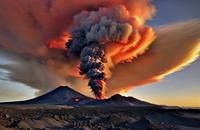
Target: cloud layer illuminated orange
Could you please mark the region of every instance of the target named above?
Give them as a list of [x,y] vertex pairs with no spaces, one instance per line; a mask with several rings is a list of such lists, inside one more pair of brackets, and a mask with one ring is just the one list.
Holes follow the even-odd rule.
[[135,60],[133,62],[116,65],[112,72],[113,76],[108,82],[108,88],[107,95],[120,92],[122,90],[128,90],[134,87],[148,84],[159,81],[166,76],[174,72],[178,71],[188,65],[192,62],[199,56],[200,50],[200,25],[199,27],[200,21],[198,20],[191,20],[191,21],[173,24],[171,25],[162,26],[156,29],[157,38],[155,42],[153,42],[148,51],[143,55],[139,57]]
[[[41,90],[41,92],[46,92],[59,85],[67,84],[79,91],[90,94],[90,91],[87,86],[87,81],[78,75],[78,70],[77,69],[79,62],[77,59],[70,60],[65,58],[63,49],[68,36],[66,34],[69,27],[73,24],[72,19],[75,14],[79,13],[83,10],[93,10],[97,9],[101,6],[113,6],[121,4],[126,5],[127,9],[134,15],[132,21],[135,26],[143,25],[145,21],[151,18],[155,11],[154,7],[149,4],[148,0],[74,0],[66,3],[66,0],[17,0],[14,2],[11,0],[0,0],[0,55],[14,62],[14,64],[0,65],[0,68],[6,69],[11,72],[8,75],[9,80],[23,83],[37,89]],[[107,52],[111,56],[110,63],[112,67],[110,74],[112,77],[108,82],[106,90],[107,96],[116,93],[128,90],[134,87],[159,81],[165,76],[178,70],[191,63],[199,54],[200,42],[199,44],[200,33],[199,20],[192,20],[192,21],[165,26],[156,29],[157,38],[155,42],[151,42],[154,38],[152,29],[148,27],[141,29],[140,32],[145,36],[141,39],[137,32],[126,46],[120,44],[107,46]],[[127,56],[136,58],[131,63],[121,63]],[[139,55],[144,52],[151,43],[151,45],[144,55]],[[134,41],[139,41],[140,44],[135,45]],[[144,42],[148,44],[143,44]]]

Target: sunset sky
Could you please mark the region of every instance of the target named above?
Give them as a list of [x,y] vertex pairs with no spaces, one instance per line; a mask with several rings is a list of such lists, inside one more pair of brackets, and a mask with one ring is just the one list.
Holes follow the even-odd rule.
[[[163,79],[161,82],[148,85],[134,89],[125,95],[134,96],[140,99],[151,102],[161,104],[173,105],[188,106],[200,106],[200,59],[198,59],[189,66],[182,70],[178,72],[172,74]],[[154,3],[155,4],[157,9],[157,13],[153,20],[148,23],[156,27],[156,26],[173,23],[178,21],[182,21],[191,19],[196,18],[200,18],[200,14],[197,12],[200,12],[200,1],[198,0],[164,0],[166,1],[155,0]],[[167,63],[167,58],[166,61]]]
[[[172,74],[164,78],[161,82],[143,86],[144,87],[138,87],[133,89],[125,94],[123,94],[127,96],[131,96],[153,103],[165,105],[185,106],[196,107],[200,107],[200,59],[197,60],[182,70],[178,72]],[[155,28],[161,25],[165,25],[178,22],[198,18],[196,19],[200,19],[200,1],[198,0],[153,0],[153,4],[156,6],[157,12],[153,19],[147,23]],[[0,68],[0,102],[9,101],[23,100],[28,99],[35,97],[34,93],[38,91],[37,90],[25,85],[16,82],[8,81],[4,80],[8,72]],[[7,64],[8,60],[3,56],[0,55],[0,64]],[[167,63],[167,58],[166,61]]]

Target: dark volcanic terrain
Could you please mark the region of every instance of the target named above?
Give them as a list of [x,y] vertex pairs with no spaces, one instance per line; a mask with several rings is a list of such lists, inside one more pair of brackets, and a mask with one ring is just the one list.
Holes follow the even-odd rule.
[[198,110],[170,109],[147,108],[127,107],[110,107],[106,108],[90,107],[84,107],[70,108],[62,106],[12,106],[8,107],[0,107],[0,130],[150,130],[148,129],[155,130],[200,130],[200,111]]
[[67,87],[59,87],[53,91],[34,99],[20,102],[6,103],[2,103],[0,106],[0,130],[150,130],[200,130],[200,110],[196,109],[186,109],[166,107],[156,105],[141,101],[132,97],[126,97],[119,95],[115,95],[110,98],[100,101],[94,99],[83,95]]

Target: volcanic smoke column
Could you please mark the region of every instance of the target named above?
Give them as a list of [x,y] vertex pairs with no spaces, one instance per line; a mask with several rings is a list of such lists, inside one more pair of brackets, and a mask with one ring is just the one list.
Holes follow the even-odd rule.
[[107,72],[108,69],[104,69],[110,67],[110,64],[116,64],[122,62],[131,60],[139,55],[143,54],[144,52],[153,40],[154,36],[152,29],[149,27],[143,27],[143,21],[137,16],[135,16],[129,12],[125,6],[121,5],[116,7],[108,8],[100,8],[96,11],[82,11],[81,13],[74,16],[74,25],[71,29],[70,33],[72,38],[66,43],[68,50],[68,54],[76,56],[80,58],[80,74],[86,76],[89,80],[88,84],[91,88],[97,99],[103,99],[106,79],[108,79]]
[[106,59],[104,49],[96,43],[91,43],[91,45],[84,48],[81,53],[81,59],[80,70],[80,74],[86,74],[89,79],[89,84],[87,85],[91,86],[91,88],[96,96],[97,97],[100,99],[105,98],[103,97],[104,89],[104,83],[106,79],[105,76],[104,67],[104,63],[106,63]]

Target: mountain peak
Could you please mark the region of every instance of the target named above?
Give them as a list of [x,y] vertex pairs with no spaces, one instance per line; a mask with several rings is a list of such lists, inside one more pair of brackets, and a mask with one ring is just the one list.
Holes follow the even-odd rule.
[[67,89],[72,89],[68,86],[60,86],[56,88],[59,89],[64,89],[62,88]]
[[119,94],[116,94],[107,99],[101,100],[96,100],[92,98],[86,96],[78,92],[67,86],[60,86],[55,89],[43,95],[36,98],[24,101],[19,102],[5,103],[8,104],[39,104],[58,105],[79,106],[87,106],[106,107],[115,106],[119,107],[130,106],[153,106],[155,105],[142,101],[141,101],[133,97],[126,97]]
[[55,89],[51,91],[46,94],[30,100],[25,101],[22,103],[37,104],[56,104],[69,105],[74,106],[79,105],[83,103],[88,102],[92,100],[92,98],[86,96],[78,92],[67,86],[60,86]]
[[60,86],[55,89],[51,91],[44,95],[47,96],[48,95],[54,97],[54,96],[67,97],[76,96],[74,95],[78,96],[82,96],[80,97],[85,96],[80,93],[67,86]]
[[74,90],[68,86],[60,86],[58,87],[54,90],[52,91],[59,90],[63,90],[72,91],[76,91]]
[[125,97],[119,94],[116,94],[111,97]]
[[126,97],[119,94],[116,94],[107,99],[110,100],[120,100],[126,98]]

